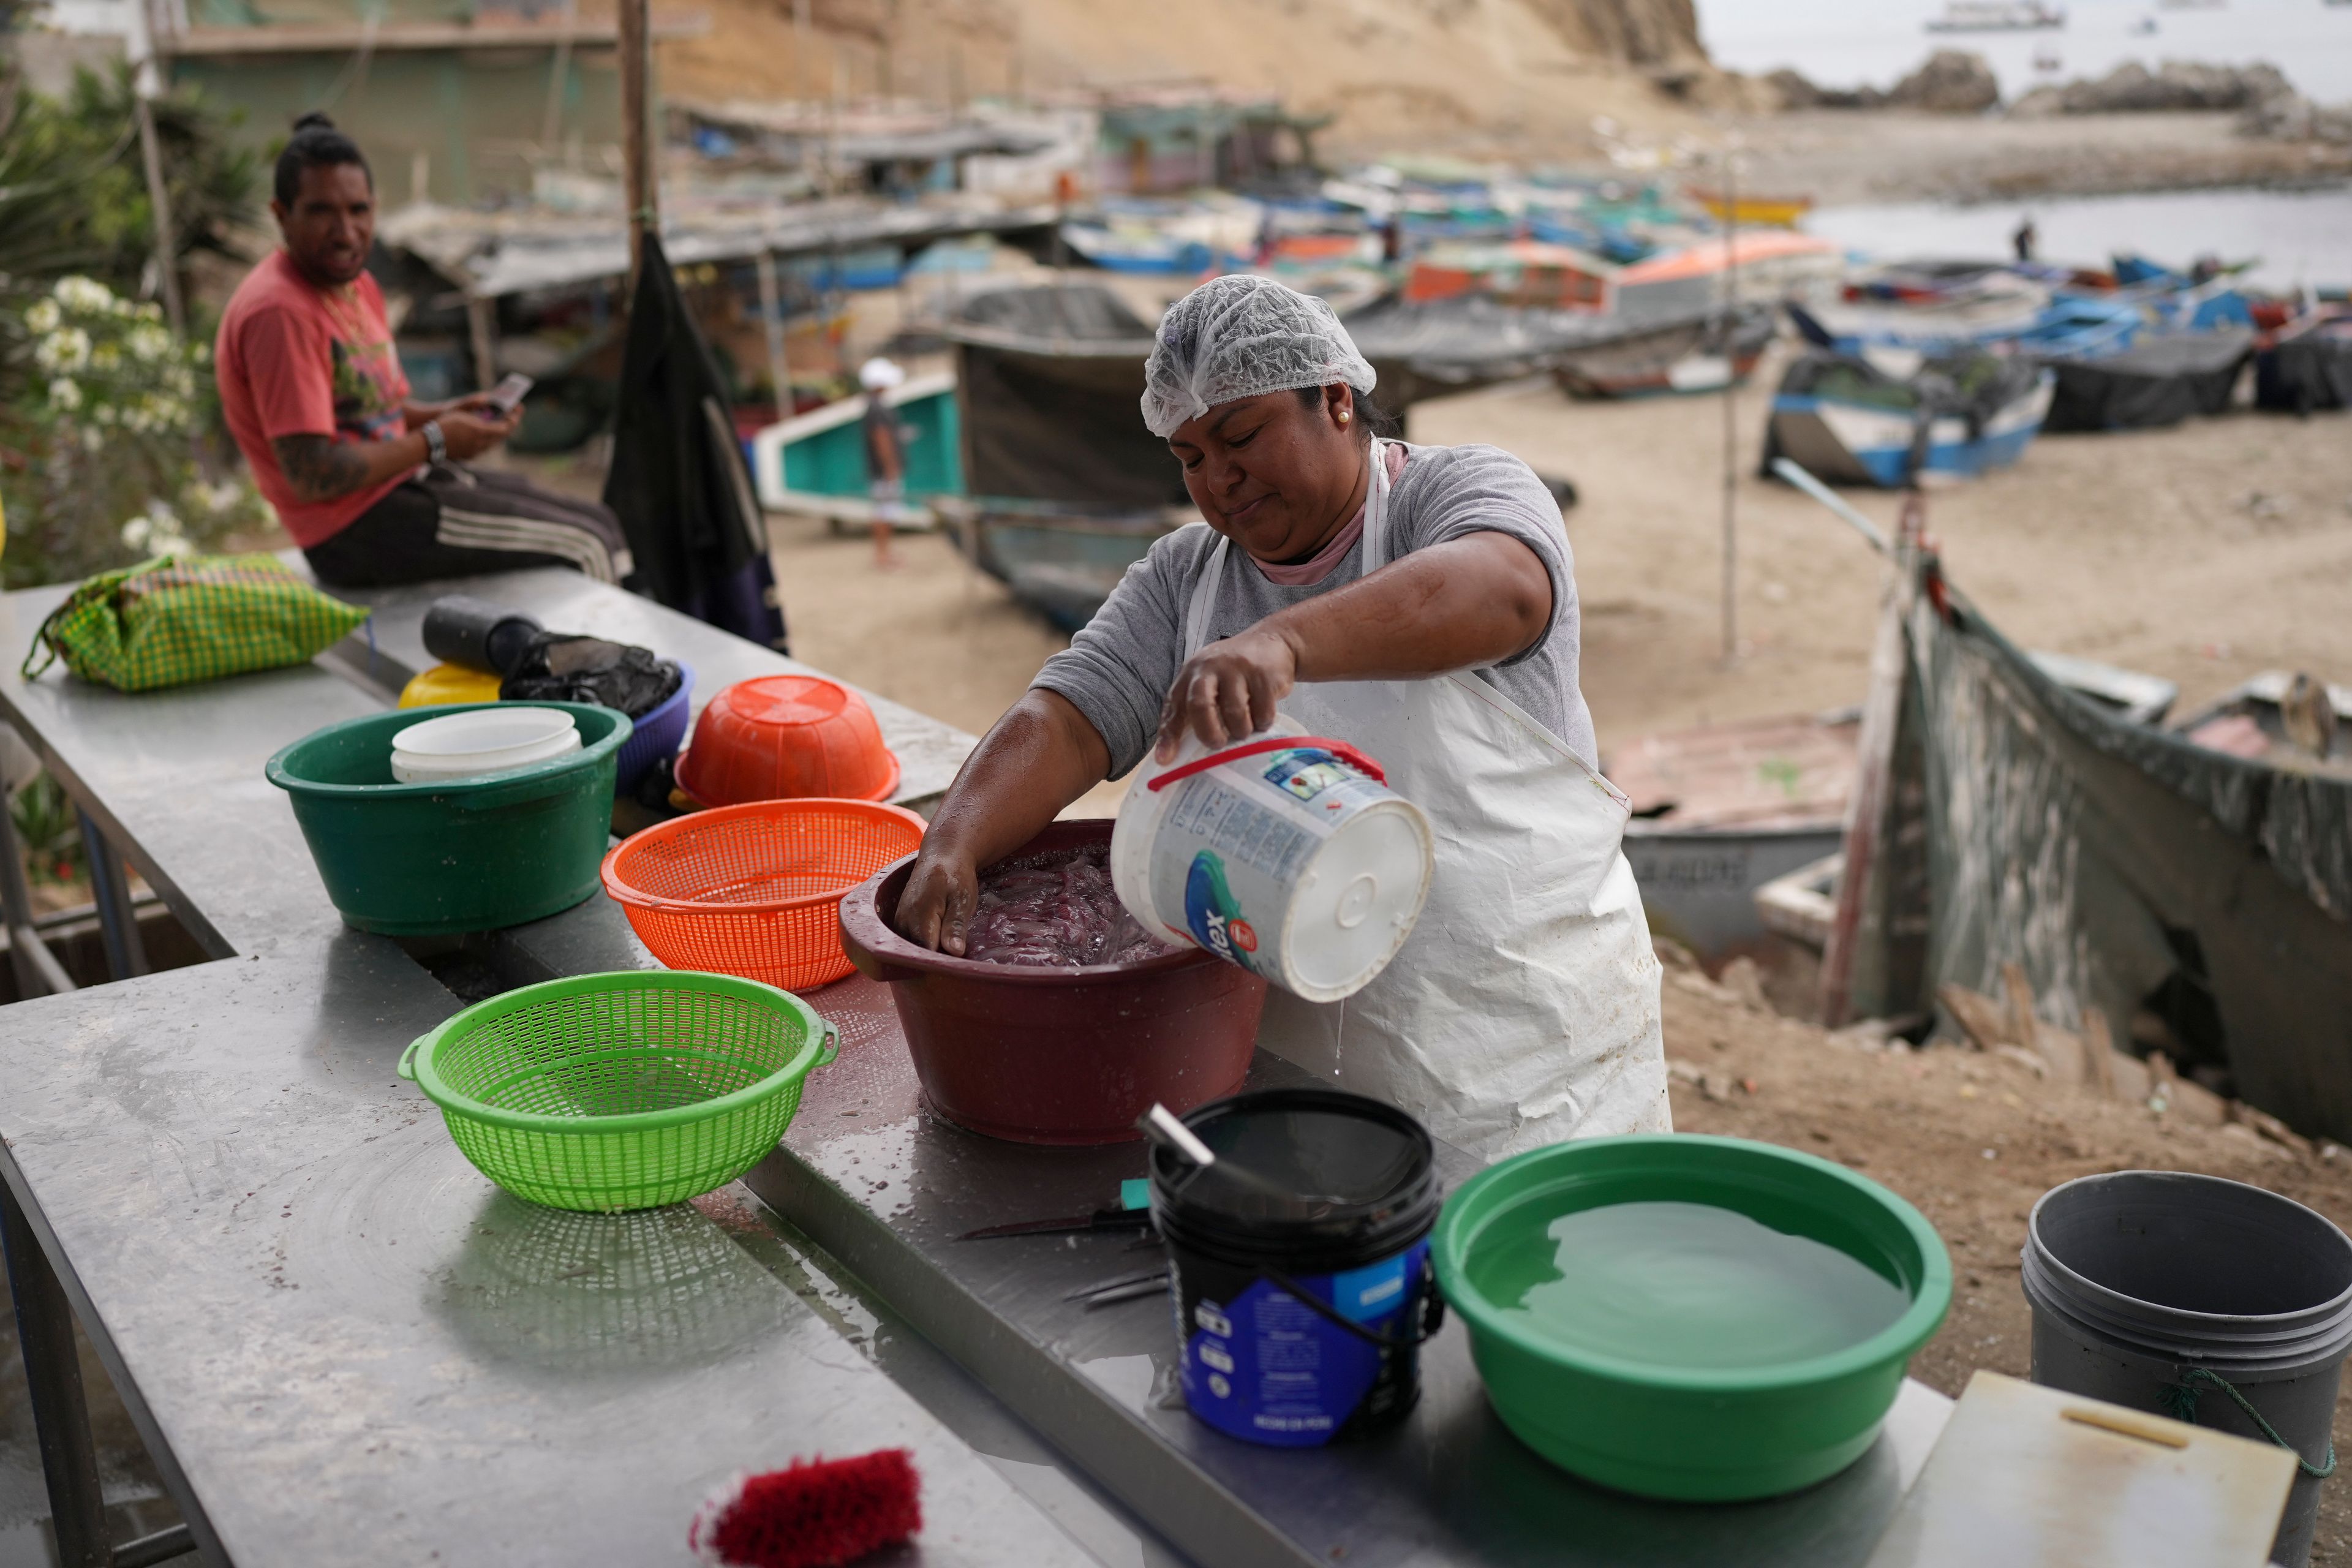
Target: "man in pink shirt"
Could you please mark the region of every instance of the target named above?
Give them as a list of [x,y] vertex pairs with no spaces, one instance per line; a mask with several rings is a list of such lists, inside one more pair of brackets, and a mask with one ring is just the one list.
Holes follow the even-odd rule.
[[371,174],[362,153],[321,114],[304,114],[276,165],[272,210],[285,242],[242,281],[224,313],[215,354],[226,419],[261,489],[324,584],[358,588],[546,565],[568,565],[601,581],[618,583],[634,569],[619,523],[600,503],[553,494],[509,475],[465,466],[510,435],[516,420],[479,394],[437,405],[412,401],[376,283],[365,271],[376,216]]

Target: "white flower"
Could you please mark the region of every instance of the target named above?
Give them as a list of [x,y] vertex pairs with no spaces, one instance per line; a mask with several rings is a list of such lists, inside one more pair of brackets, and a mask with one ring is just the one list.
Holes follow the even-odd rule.
[[195,363],[202,364],[207,363],[212,355],[209,344],[199,343],[194,346],[192,356]]
[[115,296],[102,284],[84,276],[73,275],[60,279],[52,290],[53,298],[68,310],[94,314],[107,312]]
[[80,386],[69,377],[58,376],[51,381],[47,389],[47,400],[55,407],[63,412],[71,412],[82,407],[83,397]]
[[80,370],[89,363],[91,345],[88,333],[79,327],[69,327],[51,333],[42,339],[35,353],[36,363],[42,370],[54,374]]
[[142,321],[154,321],[162,320],[163,312],[159,304],[150,301],[138,306],[137,314]]
[[26,324],[32,332],[38,335],[45,335],[55,331],[61,324],[62,313],[55,300],[50,299],[41,299],[28,308],[25,315]]
[[93,406],[90,416],[98,426],[110,426],[115,424],[119,417],[119,410],[111,403],[100,402]]
[[131,353],[140,362],[151,363],[162,359],[172,347],[172,337],[166,330],[151,323],[142,322],[130,330],[124,341]]
[[84,426],[79,432],[80,444],[86,453],[94,455],[100,451],[103,442],[103,433],[94,426]]
[[93,367],[100,370],[111,370],[120,365],[121,353],[116,344],[110,342],[101,342],[93,349],[89,361]]
[[137,516],[122,525],[120,536],[125,546],[135,551],[143,551],[153,528],[151,521],[146,516]]

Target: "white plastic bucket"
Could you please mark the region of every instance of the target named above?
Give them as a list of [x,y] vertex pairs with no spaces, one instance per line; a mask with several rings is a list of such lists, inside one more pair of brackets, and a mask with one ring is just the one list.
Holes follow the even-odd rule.
[[1359,990],[1379,973],[1408,937],[1425,900],[1433,868],[1432,828],[1421,808],[1388,791],[1379,764],[1342,742],[1300,734],[1290,729],[1160,767],[1148,762],[1116,817],[1109,863],[1115,888],[1127,909],[1147,930],[1206,949],[1311,1002],[1336,1001]]
[[397,731],[393,739],[392,773],[399,783],[440,782],[515,770],[580,750],[580,739],[572,715],[557,709],[502,704],[424,721]]

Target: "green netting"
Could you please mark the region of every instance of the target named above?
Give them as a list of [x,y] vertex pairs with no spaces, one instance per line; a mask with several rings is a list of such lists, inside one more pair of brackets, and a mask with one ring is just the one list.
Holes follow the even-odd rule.
[[795,1113],[807,1071],[830,1057],[826,1026],[803,1002],[774,988],[720,975],[635,973],[579,977],[526,988],[471,1007],[415,1045],[414,1077],[443,1110],[454,1142],[484,1173],[520,1197],[562,1209],[612,1211],[679,1202],[730,1182],[773,1148]]

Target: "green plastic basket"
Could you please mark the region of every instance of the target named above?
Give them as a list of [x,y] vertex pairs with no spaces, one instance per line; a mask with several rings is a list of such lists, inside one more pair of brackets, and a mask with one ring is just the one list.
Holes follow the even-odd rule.
[[756,982],[702,973],[633,971],[572,977],[525,987],[467,1007],[409,1046],[397,1069],[441,1107],[452,1139],[476,1168],[525,1201],[570,1211],[613,1212],[677,1204],[738,1178],[775,1147],[795,1114],[806,1074],[837,1056],[836,1032],[798,996]]

